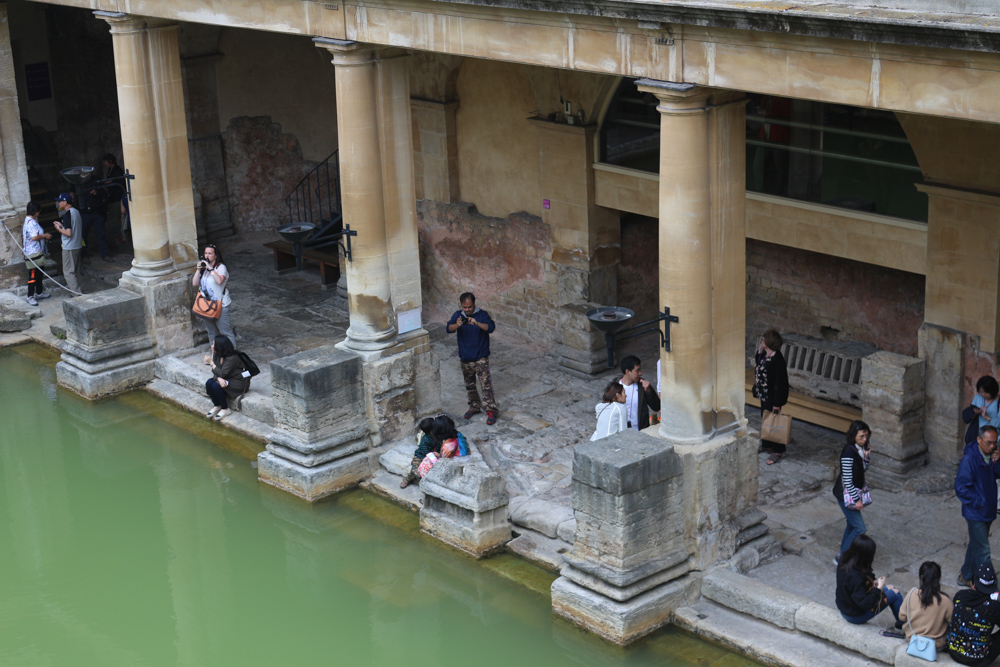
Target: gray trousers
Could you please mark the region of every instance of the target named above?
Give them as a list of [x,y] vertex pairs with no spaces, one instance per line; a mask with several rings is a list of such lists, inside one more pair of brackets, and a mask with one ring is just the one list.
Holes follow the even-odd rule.
[[66,284],[68,288],[77,292],[81,292],[77,274],[80,263],[81,249],[70,250],[62,249],[62,270],[66,280]]
[[237,346],[236,337],[231,323],[229,309],[228,307],[223,307],[221,315],[217,320],[203,317],[201,319],[205,322],[205,327],[209,337],[209,344],[211,345],[215,338],[220,335],[227,337],[236,349]]

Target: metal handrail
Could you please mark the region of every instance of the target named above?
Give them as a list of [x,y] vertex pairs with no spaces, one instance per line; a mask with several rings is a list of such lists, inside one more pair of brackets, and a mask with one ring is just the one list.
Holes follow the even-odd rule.
[[289,223],[308,222],[316,225],[316,230],[302,244],[313,247],[331,239],[330,234],[342,230],[342,217],[338,151],[336,150],[306,174],[286,197],[286,203],[289,214]]

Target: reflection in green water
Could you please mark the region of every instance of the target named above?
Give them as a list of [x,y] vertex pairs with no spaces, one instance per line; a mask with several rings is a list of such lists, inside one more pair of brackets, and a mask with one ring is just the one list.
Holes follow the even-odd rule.
[[228,664],[475,665],[749,665],[753,662],[669,629],[624,651],[551,616],[547,593],[552,575],[506,554],[478,564],[420,534],[416,516],[366,492],[352,492],[312,506],[257,482],[252,462],[260,446],[139,392],[93,404],[55,386],[54,353],[31,345],[0,351],[0,531],[0,665],[224,665]]

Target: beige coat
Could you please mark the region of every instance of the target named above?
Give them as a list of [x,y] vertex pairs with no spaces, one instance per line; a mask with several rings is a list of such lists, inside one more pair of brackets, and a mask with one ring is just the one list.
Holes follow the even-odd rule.
[[[946,594],[941,593],[939,601],[934,602],[928,607],[922,607],[918,589],[914,588],[905,597],[899,611],[899,619],[905,623],[903,627],[908,641],[911,636],[911,624],[913,634],[935,639],[936,646],[939,651],[944,649],[946,645],[946,637],[953,610],[953,602]],[[910,618],[906,615],[909,608]]]

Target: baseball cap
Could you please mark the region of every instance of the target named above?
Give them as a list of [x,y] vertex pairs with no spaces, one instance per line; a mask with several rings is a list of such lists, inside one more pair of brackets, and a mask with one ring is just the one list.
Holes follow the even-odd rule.
[[996,575],[993,567],[991,563],[988,561],[980,565],[976,572],[975,579],[976,590],[983,593],[994,593],[998,591]]
[[70,193],[64,192],[58,195],[55,199],[56,202],[71,202],[72,200]]

